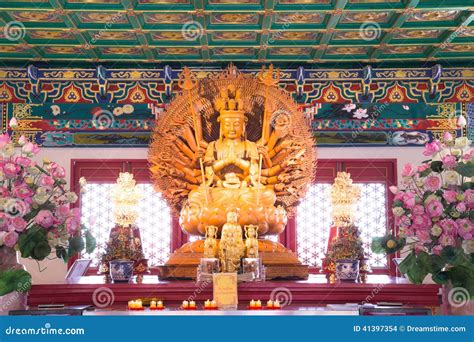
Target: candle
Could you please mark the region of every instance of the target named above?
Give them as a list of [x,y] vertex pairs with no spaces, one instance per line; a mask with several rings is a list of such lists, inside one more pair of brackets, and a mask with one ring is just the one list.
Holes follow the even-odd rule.
[[196,304],[195,301],[190,301],[189,304],[189,308],[191,309],[195,309],[196,308]]
[[211,303],[211,307],[213,308],[217,308],[217,302],[214,300],[212,300]]
[[280,302],[277,300],[276,299],[273,303],[273,307],[277,309],[280,309]]
[[204,304],[204,308],[209,309],[207,308],[211,308],[211,302],[210,300],[206,300]]
[[162,301],[158,301],[157,304],[157,309],[163,309],[164,308],[163,303]]
[[185,300],[185,301],[182,302],[182,307],[185,309],[189,308],[189,302]]
[[259,300],[256,301],[256,306],[257,308],[261,308],[262,306],[261,301]]
[[273,301],[272,300],[268,300],[267,303],[267,308],[273,308]]
[[256,302],[252,299],[250,302],[250,308],[252,309],[256,307]]

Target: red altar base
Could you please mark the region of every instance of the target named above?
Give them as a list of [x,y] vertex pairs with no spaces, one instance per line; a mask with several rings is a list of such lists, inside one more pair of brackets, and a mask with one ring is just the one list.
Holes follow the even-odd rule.
[[[418,306],[434,308],[440,306],[439,290],[440,286],[436,284],[426,284],[420,285],[410,284],[405,278],[398,278],[381,275],[369,275],[367,283],[342,283],[328,284],[324,275],[310,275],[309,279],[304,281],[274,281],[243,283],[239,284],[239,302],[244,303],[259,299],[264,303],[269,299],[273,291],[291,295],[291,307],[322,306],[329,304],[361,303],[369,303],[374,304],[382,302],[399,303],[410,306]],[[200,304],[213,297],[212,288],[212,283],[197,283],[193,281],[159,281],[156,276],[145,276],[141,284],[130,283],[126,284],[103,284],[104,277],[98,276],[85,276],[78,282],[72,283],[33,285],[28,298],[28,304],[33,307],[42,304],[91,305],[104,304],[104,294],[109,300],[106,305],[126,307],[128,300],[139,298],[155,298],[163,301],[168,308],[170,304],[177,307],[182,301],[191,299]]]

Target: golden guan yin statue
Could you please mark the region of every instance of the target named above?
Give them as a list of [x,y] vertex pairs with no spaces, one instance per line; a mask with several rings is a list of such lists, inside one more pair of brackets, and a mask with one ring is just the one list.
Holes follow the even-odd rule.
[[[179,219],[180,225],[184,232],[191,235],[206,236],[206,226],[216,226],[219,239],[229,211],[237,212],[240,227],[254,225],[258,227],[258,237],[282,234],[297,204],[306,191],[315,173],[315,148],[309,125],[304,116],[290,96],[277,86],[280,79],[280,70],[262,68],[257,75],[240,73],[235,67],[231,66],[220,74],[195,75],[186,67],[180,76],[179,84],[183,92],[172,101],[163,116],[157,121],[149,154],[150,167],[157,190],[161,192]],[[306,277],[307,269],[300,265],[295,255],[280,244],[261,238],[257,245],[268,275],[271,279],[273,268],[275,276],[285,276]],[[203,239],[184,245],[174,253],[166,265],[164,273],[177,277],[189,277],[192,268],[198,264],[203,251]],[[178,265],[190,265],[187,271],[184,266],[179,269]],[[284,270],[294,266],[294,272]]]

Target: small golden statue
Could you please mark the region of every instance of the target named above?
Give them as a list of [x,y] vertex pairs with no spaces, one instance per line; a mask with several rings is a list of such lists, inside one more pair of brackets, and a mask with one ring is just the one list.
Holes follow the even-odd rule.
[[246,225],[245,227],[244,225],[246,241],[245,239],[246,253],[246,257],[249,258],[258,258],[258,226],[254,225]]
[[209,225],[211,226],[206,226],[206,237],[204,243],[204,258],[216,258],[218,254],[217,241],[217,226],[213,226]]
[[237,272],[240,268],[241,259],[245,253],[245,247],[242,236],[242,231],[241,227],[238,223],[238,214],[234,211],[229,211],[227,214],[227,222],[223,225],[222,234],[219,246],[219,257],[222,272]]

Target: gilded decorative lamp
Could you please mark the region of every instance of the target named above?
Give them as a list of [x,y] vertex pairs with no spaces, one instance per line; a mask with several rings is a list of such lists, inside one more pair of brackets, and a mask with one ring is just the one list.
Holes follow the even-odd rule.
[[138,217],[137,207],[141,196],[131,173],[120,173],[119,177],[116,184],[112,190],[111,197],[114,207],[113,211],[114,219],[116,225],[111,230],[105,253],[101,257],[99,272],[106,275],[111,274],[112,279],[116,282],[124,282],[129,280],[133,273],[137,275],[137,281],[141,281],[143,273],[147,272],[148,268],[147,263],[147,259],[144,258],[139,229],[136,225],[136,221]]

